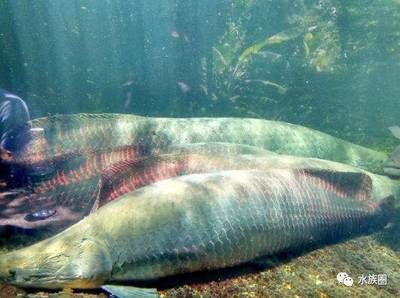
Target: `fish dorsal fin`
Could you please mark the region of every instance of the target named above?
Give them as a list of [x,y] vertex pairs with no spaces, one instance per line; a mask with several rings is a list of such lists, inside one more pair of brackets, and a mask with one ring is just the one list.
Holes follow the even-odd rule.
[[311,178],[322,187],[326,189],[334,192],[341,196],[361,200],[366,200],[371,198],[372,186],[372,179],[367,175],[361,172],[344,172],[332,170],[316,169],[303,169],[299,172],[304,175]]
[[389,127],[389,129],[393,135],[394,136],[399,139],[400,139],[400,127],[396,126],[391,126],[393,127]]

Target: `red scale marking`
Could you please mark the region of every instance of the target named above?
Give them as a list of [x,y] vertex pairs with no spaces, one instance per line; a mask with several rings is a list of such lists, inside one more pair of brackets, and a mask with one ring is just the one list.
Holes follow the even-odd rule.
[[136,190],[137,187],[135,183],[135,178],[133,175],[129,180],[129,185],[130,191],[132,191]]
[[111,193],[109,197],[106,201],[107,202],[114,200],[119,197],[119,195],[117,191],[117,190],[114,189],[112,193]]
[[63,181],[60,176],[61,175],[57,175],[54,180],[56,185],[60,185],[63,186],[64,184],[63,185]]
[[149,168],[145,168],[142,174],[142,175],[147,183],[148,180],[149,182]]
[[142,176],[139,176],[138,178],[139,184],[140,186],[144,185],[144,181]]
[[93,155],[92,158],[92,162],[94,169],[95,172],[98,173],[100,172],[100,170],[97,163],[97,155]]
[[178,166],[175,162],[171,164],[164,164],[163,169],[164,175],[160,178],[163,179],[173,177],[179,176],[178,175],[178,169],[177,171]]
[[180,172],[181,168],[181,164],[178,162],[177,161],[174,165],[174,174],[177,176]]
[[163,177],[166,177],[166,170],[164,164],[165,163],[161,163],[159,166],[157,171],[157,175],[159,179],[163,179]]
[[81,177],[79,173],[79,171],[71,170],[73,176],[75,177],[76,181],[76,182],[80,181]]
[[46,185],[49,190],[52,186],[51,180],[50,180],[46,182]]
[[50,181],[50,188],[53,192],[54,191],[56,190],[56,186],[54,180]]
[[130,192],[130,190],[127,184],[126,185],[126,181],[125,180],[122,184],[120,191],[123,194]]
[[[302,173],[308,178],[312,181],[312,183],[319,185],[322,188],[330,192],[332,192],[342,198],[349,198],[350,194],[347,193],[343,191],[343,190],[324,180],[310,175],[306,173]],[[359,193],[355,193],[354,196],[355,199],[363,201],[367,200],[368,198],[365,191],[361,190]]]
[[100,156],[101,162],[104,168],[105,162],[105,155],[103,151]]
[[93,173],[91,168],[90,165],[91,165],[90,161],[86,161],[86,173],[88,178],[92,176],[94,173]]
[[61,171],[60,173],[60,177],[63,182],[63,185],[69,185],[69,182],[67,176],[66,176],[64,171]]

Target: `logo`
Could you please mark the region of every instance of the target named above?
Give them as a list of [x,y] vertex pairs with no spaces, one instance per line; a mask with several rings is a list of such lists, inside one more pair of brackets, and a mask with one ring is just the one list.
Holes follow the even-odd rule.
[[341,284],[346,285],[344,286],[350,287],[352,286],[354,282],[353,278],[349,276],[346,272],[341,272],[337,274],[337,281]]

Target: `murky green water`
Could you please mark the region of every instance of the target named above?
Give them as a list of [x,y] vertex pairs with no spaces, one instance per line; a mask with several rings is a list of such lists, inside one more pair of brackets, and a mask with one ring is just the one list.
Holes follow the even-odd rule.
[[[388,154],[400,143],[387,128],[400,124],[400,1],[396,0],[268,0],[161,0],[112,0],[55,1],[1,0],[0,5],[0,87],[9,90],[25,100],[34,118],[57,114],[90,113],[125,113],[145,116],[190,117],[232,117],[280,120],[312,128]],[[394,264],[399,264],[398,221],[380,234],[326,248],[261,270],[245,269],[213,274],[211,280],[167,282],[165,295],[176,297],[263,297],[278,295],[293,297],[336,297],[348,295],[369,296],[398,296],[400,292],[400,278]],[[387,274],[389,283],[386,287],[375,284],[359,285],[347,289],[334,282],[339,269],[346,270],[355,276],[366,274]],[[33,240],[28,236],[11,240],[2,240],[2,246],[9,250]],[[16,291],[0,287],[0,295],[16,295]],[[374,266],[374,259],[384,259],[378,266]]]

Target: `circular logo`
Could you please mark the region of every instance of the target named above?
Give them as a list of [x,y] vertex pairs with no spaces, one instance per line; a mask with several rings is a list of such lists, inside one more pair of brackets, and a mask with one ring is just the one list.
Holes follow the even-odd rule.
[[341,272],[337,274],[337,281],[340,283],[344,283],[344,279],[350,276],[345,272]]
[[343,281],[344,285],[349,287],[353,285],[353,280],[352,278],[348,276],[349,277],[344,278]]

